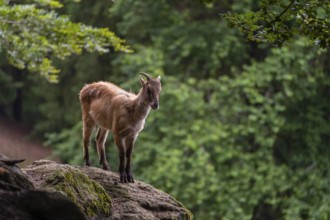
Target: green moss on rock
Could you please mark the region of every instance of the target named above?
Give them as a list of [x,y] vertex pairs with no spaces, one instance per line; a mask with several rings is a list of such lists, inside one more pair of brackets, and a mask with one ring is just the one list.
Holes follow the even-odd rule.
[[185,211],[182,217],[183,220],[192,220],[193,219],[193,215],[189,210],[185,208]]
[[175,199],[176,198],[171,197],[178,205],[178,206],[183,208],[183,212],[181,214],[181,219],[186,220],[191,220],[193,219],[193,215],[182,203]]
[[69,166],[65,166],[60,169],[53,172],[47,179],[45,183],[44,187],[49,189],[64,193],[67,196],[84,212],[86,216],[90,217],[95,216],[102,216],[107,217],[110,215],[111,205],[112,207],[111,199],[107,193],[102,186],[98,183],[92,180],[86,175],[79,170],[75,168]]

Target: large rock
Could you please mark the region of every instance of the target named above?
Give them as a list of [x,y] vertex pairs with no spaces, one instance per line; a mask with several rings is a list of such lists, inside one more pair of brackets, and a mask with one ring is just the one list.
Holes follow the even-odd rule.
[[89,219],[106,219],[117,220],[121,219],[130,220],[150,219],[177,220],[188,220],[192,219],[192,214],[179,202],[169,195],[145,183],[138,181],[134,183],[126,184],[121,184],[117,174],[94,167],[84,167],[59,164],[55,162],[47,160],[38,160],[23,170],[23,172],[33,184],[35,188],[52,192],[61,192],[72,200]]

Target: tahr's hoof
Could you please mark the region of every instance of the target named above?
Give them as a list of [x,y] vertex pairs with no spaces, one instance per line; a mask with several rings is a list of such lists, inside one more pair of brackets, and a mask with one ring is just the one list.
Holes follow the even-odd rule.
[[102,165],[102,169],[109,171],[110,170],[110,166],[106,164],[107,165]]
[[127,176],[125,172],[121,173],[120,174],[120,182],[123,183],[128,183],[128,181]]
[[134,179],[132,174],[127,174],[127,179],[129,183],[134,183]]

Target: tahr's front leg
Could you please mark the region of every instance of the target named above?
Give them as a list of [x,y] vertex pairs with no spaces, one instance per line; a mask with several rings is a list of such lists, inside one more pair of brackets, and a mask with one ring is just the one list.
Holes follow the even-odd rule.
[[131,137],[127,137],[125,141],[126,151],[126,166],[125,170],[128,182],[133,183],[134,183],[134,180],[133,175],[131,169],[132,152],[133,152],[134,145],[136,138],[135,136]]
[[120,179],[121,183],[126,183],[128,182],[127,175],[125,170],[126,160],[126,154],[124,153],[119,153],[120,163],[119,167],[119,171]]
[[123,138],[118,135],[114,134],[114,137],[116,145],[118,149],[119,155],[119,168],[120,182],[122,183],[126,183],[128,182],[126,172],[125,170],[126,166],[126,149],[123,140]]

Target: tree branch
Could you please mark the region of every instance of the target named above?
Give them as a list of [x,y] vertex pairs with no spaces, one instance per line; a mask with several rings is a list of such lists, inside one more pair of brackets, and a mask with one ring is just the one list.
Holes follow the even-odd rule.
[[294,3],[296,0],[292,0],[289,4],[280,14],[275,17],[275,19],[270,22],[269,21],[266,25],[266,27],[269,27],[274,23],[278,21],[279,21],[279,20],[289,9]]

